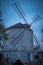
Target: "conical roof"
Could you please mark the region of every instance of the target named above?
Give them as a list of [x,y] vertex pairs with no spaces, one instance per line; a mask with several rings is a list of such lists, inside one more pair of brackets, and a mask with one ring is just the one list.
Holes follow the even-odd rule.
[[22,28],[32,31],[29,27],[29,25],[20,23],[18,23],[10,27],[6,28],[6,30],[10,30],[16,28]]

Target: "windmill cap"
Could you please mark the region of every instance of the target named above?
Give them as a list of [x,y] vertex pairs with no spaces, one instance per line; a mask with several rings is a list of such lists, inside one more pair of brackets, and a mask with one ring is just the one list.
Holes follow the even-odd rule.
[[10,27],[6,28],[6,30],[10,30],[16,28],[24,28],[24,29],[32,31],[29,26],[30,25],[19,23],[16,24]]

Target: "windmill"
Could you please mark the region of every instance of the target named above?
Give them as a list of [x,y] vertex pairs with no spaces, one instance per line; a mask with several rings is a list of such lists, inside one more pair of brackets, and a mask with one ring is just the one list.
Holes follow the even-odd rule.
[[[33,23],[38,21],[40,18],[40,16],[38,15],[34,16],[33,19],[32,23],[29,25],[28,24],[26,19],[24,15],[25,15],[19,3],[17,2],[16,2],[12,5],[15,10],[21,19],[22,17],[27,26],[24,26],[28,29],[29,29]],[[15,32],[20,34],[16,35],[18,36],[14,35],[14,32],[12,35],[9,39],[11,44],[12,44],[15,48],[18,43],[19,42],[20,42],[22,38],[23,38],[25,34],[24,35],[25,30],[24,29],[20,31]],[[27,55],[27,51],[29,54],[29,50],[24,50],[26,49],[22,50],[17,50],[19,49],[13,50],[15,49],[11,50],[12,49],[8,50],[5,50],[9,52],[10,51],[15,51],[15,52],[17,51],[20,52],[18,51],[22,52],[26,52]],[[35,36],[34,35],[34,37],[35,37]],[[36,38],[35,39],[36,41]]]
[[[14,10],[16,11],[20,18],[22,18],[24,21],[28,26],[27,28],[30,28],[33,23],[36,22],[37,24],[37,20],[38,21],[42,18],[38,15],[35,15],[32,20],[33,20],[31,24],[29,26],[26,19],[24,15],[25,14],[19,3],[20,2],[14,2],[12,6],[13,6]],[[20,33],[22,35],[25,30]],[[37,42],[36,38],[35,37],[34,35],[34,37],[36,41]],[[19,37],[18,35],[17,39]],[[22,39],[22,38],[21,37],[21,39]],[[13,39],[13,41],[14,41],[14,40]],[[39,48],[39,45],[38,46]]]

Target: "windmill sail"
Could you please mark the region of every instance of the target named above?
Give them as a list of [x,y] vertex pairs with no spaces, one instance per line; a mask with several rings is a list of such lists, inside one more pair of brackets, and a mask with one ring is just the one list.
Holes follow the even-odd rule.
[[38,39],[37,39],[36,35],[33,35],[33,37],[35,40],[37,45],[35,49],[36,51],[38,49],[39,52],[41,50]]
[[36,23],[41,19],[40,15],[35,15],[37,16],[34,16],[33,21],[36,17]]
[[19,3],[20,2],[16,2],[18,7],[22,13],[23,15],[24,17],[25,15],[25,14]]
[[[13,6],[14,10],[16,7],[16,12],[22,17],[26,24],[27,24],[27,22],[24,16],[24,13],[21,8],[19,4],[19,7],[18,5],[15,1],[14,3]],[[14,9],[14,7],[15,7],[15,8]]]
[[14,44],[14,47],[24,36],[24,29],[18,36],[13,38],[11,42],[11,44]]
[[38,15],[35,15],[32,19],[33,20],[31,24],[30,23],[30,27],[35,21],[36,23],[42,18]]

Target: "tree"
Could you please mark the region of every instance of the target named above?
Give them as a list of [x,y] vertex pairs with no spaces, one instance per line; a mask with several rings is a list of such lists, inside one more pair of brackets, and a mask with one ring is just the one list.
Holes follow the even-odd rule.
[[0,9],[0,48],[1,46],[1,41],[3,41],[3,39],[6,40],[8,40],[8,33],[7,35],[6,30],[3,20],[1,19],[2,15],[2,11]]
[[8,38],[8,36],[6,32],[5,27],[3,24],[0,24],[0,37],[4,39],[5,40],[9,39]]
[[[4,40],[8,40],[8,33],[7,35],[6,30],[3,20],[1,19],[2,15],[2,11],[0,9],[0,48],[1,50],[0,51],[4,51],[1,49],[3,49],[2,42]],[[1,60],[4,58],[2,58],[3,54],[1,52],[0,54],[0,65],[5,65],[5,62]]]

